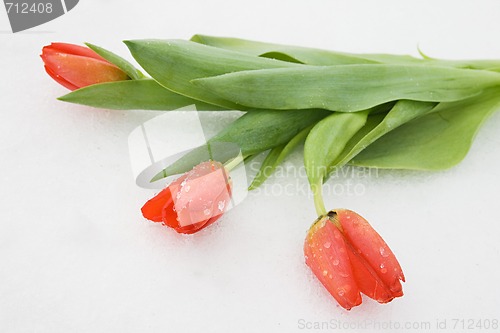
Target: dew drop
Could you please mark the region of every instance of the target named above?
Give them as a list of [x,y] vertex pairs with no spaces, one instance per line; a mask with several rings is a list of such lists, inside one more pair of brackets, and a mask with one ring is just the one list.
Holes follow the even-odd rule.
[[389,255],[389,254],[384,247],[380,247],[379,250],[380,253],[382,257],[388,257]]
[[334,259],[332,262],[332,263],[334,266],[338,266],[339,264],[339,260],[338,259]]
[[328,249],[329,248],[331,247],[331,242],[325,242],[323,245],[324,247]]
[[327,272],[329,271],[325,270],[322,272],[323,276],[325,276],[329,273]]
[[219,201],[218,206],[219,211],[222,211],[220,212],[224,211],[225,203],[225,201]]
[[382,274],[388,273],[387,272],[387,268],[384,267],[386,266],[382,263],[381,265],[380,263],[380,270]]
[[186,179],[181,182],[181,187],[184,187],[185,186],[187,181],[186,180]]
[[338,295],[342,297],[343,296],[345,295],[345,290],[342,288],[338,288],[337,293],[338,291]]
[[184,187],[185,192],[189,192],[190,188],[190,186],[188,185]]
[[208,209],[206,209],[203,211],[204,215],[208,215],[206,216],[210,215],[211,211],[211,210],[207,208]]

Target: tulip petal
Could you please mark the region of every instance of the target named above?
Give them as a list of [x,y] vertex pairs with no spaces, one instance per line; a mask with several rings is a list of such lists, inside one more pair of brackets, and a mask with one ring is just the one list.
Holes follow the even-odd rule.
[[66,88],[70,90],[74,90],[78,89],[78,87],[64,79],[64,78],[52,71],[49,67],[45,66],[44,67],[48,75],[54,79],[57,82]]
[[206,223],[212,217],[222,214],[226,205],[229,203],[230,193],[228,190],[228,175],[221,163],[209,161],[200,164],[187,173],[187,177],[180,185],[179,190],[174,197],[174,206],[177,212],[179,223],[182,227],[202,222]]
[[355,280],[348,254],[348,249],[344,238],[336,226],[331,222],[327,216],[323,216],[309,230],[304,246],[304,252],[307,264],[318,279],[341,306],[348,310],[362,303],[360,291]]
[[141,209],[143,216],[148,219],[155,222],[161,222],[162,220],[163,211],[164,207],[172,203],[172,195],[170,189],[167,187],[160,192],[154,197],[146,202]]
[[90,85],[104,82],[119,81],[128,79],[128,77],[125,73],[115,66],[109,63],[91,58],[76,55],[57,53],[53,54],[46,54],[43,58],[45,65],[51,69],[55,73],[79,88]]
[[395,256],[386,243],[382,238],[363,217],[352,211],[343,209],[340,209],[333,212],[335,218],[339,221],[346,239],[352,246],[355,252],[366,262],[366,266],[370,266],[383,283],[391,292],[394,297],[403,296],[400,280],[405,281],[403,272]]
[[63,53],[82,56],[92,58],[103,61],[107,61],[100,56],[94,51],[87,47],[82,46],[73,44],[56,42],[50,45],[43,48],[44,53],[50,52],[59,53]]
[[371,267],[351,246],[348,246],[348,252],[354,275],[358,286],[361,292],[371,298],[381,303],[386,303],[390,301],[395,297],[386,285],[382,281],[375,271]]

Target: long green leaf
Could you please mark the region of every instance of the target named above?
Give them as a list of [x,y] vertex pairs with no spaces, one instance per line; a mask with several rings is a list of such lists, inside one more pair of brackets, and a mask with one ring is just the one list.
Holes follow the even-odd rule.
[[325,118],[317,123],[310,132],[305,142],[304,151],[304,162],[309,182],[313,186],[321,186],[328,173],[331,166],[341,153],[348,142],[365,124],[370,110],[353,113],[340,113],[336,112]]
[[382,137],[364,150],[351,160],[350,164],[361,166],[381,168],[410,169],[423,170],[440,170],[449,168],[460,162],[470,149],[473,139],[483,122],[496,110],[500,109],[500,90],[492,89],[480,95],[463,101],[448,103],[442,103],[437,106],[432,113],[407,123]]
[[197,34],[191,38],[192,41],[206,45],[239,52],[257,56],[275,58],[312,65],[336,65],[359,64],[394,63],[406,64],[409,63],[420,63],[424,60],[408,56],[400,55],[366,54],[353,54],[303,47],[277,44],[254,41],[236,38],[218,37]]
[[141,79],[145,77],[144,75],[129,62],[123,58],[110,51],[96,45],[89,43],[85,43],[88,47],[105,59],[112,63],[122,70],[131,78],[135,80]]
[[311,48],[260,42],[236,38],[218,37],[203,35],[194,35],[191,40],[198,43],[258,56],[274,58],[285,61],[298,62],[311,65],[331,65],[380,63],[378,64],[423,64],[431,66],[440,66],[460,68],[494,70],[500,68],[500,61],[496,60],[444,60],[425,57],[422,59],[406,55],[376,54],[354,54]]
[[301,66],[287,62],[256,57],[192,42],[179,40],[135,40],[125,42],[137,62],[157,81],[165,87],[177,93],[202,101],[231,109],[247,109],[236,103],[225,99],[201,87],[190,83],[194,79],[224,74],[236,71]]
[[346,148],[332,165],[332,167],[338,168],[346,164],[355,156],[382,136],[412,120],[419,118],[433,111],[433,110],[437,103],[427,102],[421,102],[405,100],[399,100],[394,106],[386,115],[377,122],[375,127],[371,128],[365,125],[367,131],[361,136],[356,135],[346,146]]
[[214,93],[225,99],[249,107],[280,110],[320,108],[336,111],[352,112],[366,109],[387,102],[402,99],[436,102],[447,102],[459,100],[476,95],[489,86],[500,85],[500,74],[487,71],[458,69],[443,67],[431,67],[416,65],[355,65],[333,66],[313,66],[303,65],[297,68],[285,68],[244,71],[194,80],[193,83]]
[[166,89],[151,79],[143,79],[141,80],[129,80],[97,84],[89,86],[76,90],[58,98],[63,101],[100,108],[124,110],[142,109],[145,110],[173,110],[187,106],[196,105],[197,110],[221,110],[221,107],[208,104],[177,94]]

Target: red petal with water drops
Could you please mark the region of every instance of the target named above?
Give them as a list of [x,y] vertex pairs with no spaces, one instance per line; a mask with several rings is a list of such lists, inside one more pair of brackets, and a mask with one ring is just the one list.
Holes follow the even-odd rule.
[[390,291],[393,297],[403,296],[402,286],[400,280],[404,282],[404,275],[400,266],[394,254],[386,243],[382,238],[363,217],[352,211],[343,209],[333,211],[334,212],[343,229],[343,233],[347,240],[352,246],[354,250],[364,261],[366,266],[371,268],[376,274],[380,280]]
[[324,216],[315,223],[310,229],[307,235],[304,246],[304,252],[307,264],[318,279],[341,306],[348,310],[362,303],[360,291],[355,280],[353,271],[351,265],[345,240],[338,228],[331,222],[327,216]]

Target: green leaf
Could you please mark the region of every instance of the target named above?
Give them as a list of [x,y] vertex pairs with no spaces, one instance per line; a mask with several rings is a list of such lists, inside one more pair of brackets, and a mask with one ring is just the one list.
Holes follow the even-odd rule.
[[257,188],[264,183],[267,178],[273,174],[276,168],[298,145],[304,141],[307,136],[314,125],[311,125],[300,132],[286,144],[273,148],[266,157],[262,164],[260,169],[250,185],[248,190],[253,190]]
[[282,68],[244,71],[194,80],[193,83],[220,96],[220,97],[248,107],[277,110],[322,108],[334,111],[352,112],[366,109],[387,102],[402,99],[436,102],[444,101],[449,102],[467,98],[478,94],[485,88],[495,85],[500,85],[500,74],[488,71],[472,70],[414,65],[355,65],[333,66],[314,66],[302,65],[295,68]]
[[123,110],[143,109],[144,110],[172,110],[191,105],[196,105],[197,110],[221,110],[221,107],[216,106],[201,102],[172,92],[166,89],[151,79],[144,79],[140,80],[131,80],[111,82],[92,85],[76,90],[58,98],[63,101],[100,108]]
[[102,57],[122,70],[132,79],[136,80],[144,78],[144,75],[129,62],[125,59],[119,56],[114,53],[103,48],[89,43],[85,43],[87,46]]
[[425,170],[440,170],[449,168],[460,162],[466,155],[478,130],[485,120],[496,110],[500,109],[500,91],[496,89],[491,89],[480,95],[466,100],[450,103],[440,103],[430,114],[409,122],[385,135],[368,147],[351,160],[350,164],[368,167],[406,169]]
[[206,45],[248,54],[256,56],[270,57],[293,62],[298,62],[311,65],[336,65],[359,64],[394,63],[420,63],[424,60],[407,56],[395,55],[365,54],[352,54],[304,47],[276,44],[233,38],[208,36],[204,35],[196,35],[191,38],[192,41]]
[[365,125],[370,110],[365,111],[353,113],[342,113],[336,112],[318,122],[312,129],[306,139],[304,149],[304,162],[308,179],[311,185],[320,187],[329,172],[331,166],[341,153],[350,139]]
[[399,100],[394,106],[385,116],[372,119],[376,121],[368,121],[368,124],[363,127],[363,131],[359,131],[349,142],[343,152],[332,166],[338,168],[346,164],[355,156],[382,136],[412,120],[419,118],[433,111],[437,103],[427,102],[421,102],[405,100]]
[[[194,35],[191,40],[198,43],[235,51],[250,54],[256,56],[270,57],[286,61],[297,62],[312,65],[326,65],[367,64],[422,64],[432,66],[440,66],[460,68],[493,70],[500,68],[500,61],[496,60],[443,60],[431,58],[424,56],[425,60],[406,55],[376,54],[354,54],[318,49],[261,42],[234,38],[218,37],[202,35]],[[424,53],[418,50],[421,55]]]
[[290,67],[299,65],[271,59],[261,58],[187,41],[177,40],[136,40],[125,42],[135,59],[155,80],[165,87],[177,93],[202,101],[231,109],[247,109],[236,103],[225,99],[199,86],[194,85],[190,82],[194,79],[218,75],[237,71],[270,68]]
[[310,110],[306,112],[302,110],[286,111],[256,111],[248,112],[225,128],[215,136],[210,139],[206,145],[197,148],[188,153],[156,175],[152,181],[188,171],[195,165],[210,158],[215,159],[223,163],[236,156],[241,151],[243,157],[254,155],[279,146],[285,145],[304,129],[314,124],[332,112],[321,110]]

